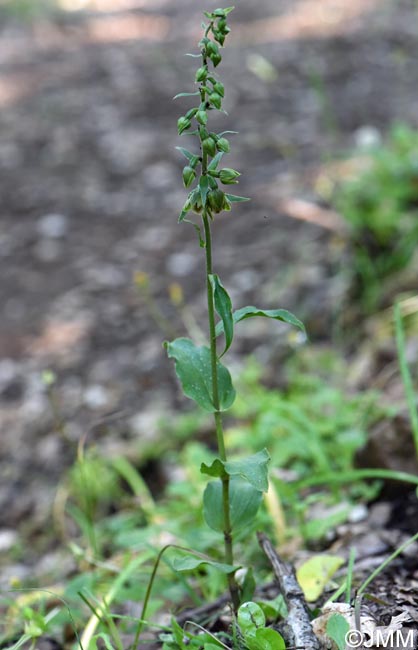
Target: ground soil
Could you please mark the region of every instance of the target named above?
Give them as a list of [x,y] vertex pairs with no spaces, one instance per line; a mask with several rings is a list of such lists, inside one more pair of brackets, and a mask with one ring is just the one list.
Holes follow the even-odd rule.
[[[177,92],[190,90],[195,60],[182,56],[196,47],[201,10],[215,4],[197,7],[195,0],[145,0],[111,11],[95,10],[44,16],[29,24],[8,15],[2,19],[0,39],[0,186],[1,204],[0,261],[2,318],[0,324],[0,473],[0,530],[18,530],[23,521],[45,526],[57,481],[74,457],[74,445],[87,430],[104,447],[125,449],[152,435],[155,417],[183,403],[160,344],[166,335],[157,328],[145,300],[132,281],[136,272],[147,273],[153,296],[176,331],[185,332],[178,313],[168,299],[168,286],[178,282],[199,323],[204,306],[201,255],[193,228],[175,222],[185,194],[179,183],[181,168],[175,122],[187,102],[171,100]],[[307,322],[313,342],[328,341],[334,315],[348,288],[341,264],[343,236],[334,221],[295,219],[283,207],[283,201],[296,198],[319,203],[312,190],[314,180],[329,158],[353,147],[366,126],[384,132],[398,119],[417,126],[418,50],[417,9],[413,0],[323,0],[320,10],[314,0],[239,0],[232,21],[233,31],[223,67],[228,116],[219,116],[219,126],[241,132],[233,142],[229,164],[243,171],[239,191],[253,200],[215,222],[215,268],[227,281],[236,306],[255,303],[290,309]],[[278,373],[275,364],[283,348],[283,337],[264,324],[239,340],[236,356],[253,349],[266,364],[266,375]],[[49,368],[56,374],[55,414],[41,374]],[[64,421],[66,438],[58,434]]]

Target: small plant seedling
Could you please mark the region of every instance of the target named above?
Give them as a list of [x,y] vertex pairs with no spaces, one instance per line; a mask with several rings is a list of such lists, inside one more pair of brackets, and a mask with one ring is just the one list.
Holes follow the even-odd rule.
[[[178,338],[165,344],[168,356],[174,359],[176,372],[185,394],[206,411],[213,413],[218,451],[218,456],[210,466],[202,463],[201,472],[211,478],[204,492],[204,514],[207,525],[224,536],[224,571],[227,577],[233,609],[237,612],[241,598],[240,590],[235,575],[233,537],[237,530],[250,527],[256,515],[263,494],[268,488],[267,466],[269,461],[269,453],[264,449],[243,460],[228,460],[223,431],[222,413],[231,407],[236,397],[229,369],[219,360],[229,349],[233,341],[235,326],[241,321],[254,317],[264,317],[287,323],[304,330],[303,324],[291,313],[282,309],[264,310],[250,305],[234,311],[230,297],[218,275],[214,273],[211,228],[218,215],[231,210],[232,204],[244,202],[247,198],[228,193],[225,188],[237,184],[240,173],[232,168],[222,166],[222,158],[231,150],[227,131],[218,133],[211,129],[212,115],[223,110],[225,88],[217,73],[217,69],[222,60],[221,50],[229,32],[228,17],[233,7],[205,12],[207,22],[203,24],[204,34],[199,43],[200,53],[200,64],[195,74],[196,92],[181,92],[177,97],[197,98],[197,103],[178,119],[178,134],[195,136],[199,150],[191,151],[182,147],[178,148],[187,161],[182,173],[184,186],[191,189],[179,216],[179,222],[192,223],[199,235],[200,246],[205,249],[207,306],[209,345],[198,346],[189,338]],[[224,337],[223,350],[219,352],[217,340],[222,333]],[[200,216],[200,224],[188,219],[189,214]]]
[[285,643],[283,637],[275,630],[266,626],[266,619],[263,610],[257,603],[249,601],[241,605],[238,611],[237,620],[239,629],[248,650],[285,650]]

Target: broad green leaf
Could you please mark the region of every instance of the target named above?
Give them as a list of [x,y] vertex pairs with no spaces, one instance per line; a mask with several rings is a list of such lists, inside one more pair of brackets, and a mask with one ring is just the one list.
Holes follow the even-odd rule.
[[223,461],[218,458],[214,460],[210,466],[202,462],[201,469],[202,473],[213,477],[222,478],[228,475],[232,477],[239,477],[243,479],[253,486],[257,491],[266,492],[268,489],[268,475],[267,466],[270,459],[270,455],[266,449],[248,457],[237,461]]
[[322,593],[331,578],[334,574],[344,563],[344,559],[340,557],[325,554],[314,556],[302,564],[297,571],[297,579],[303,591],[307,601],[312,602],[317,600]]
[[251,639],[246,640],[249,650],[286,650],[285,641],[279,632],[271,628],[261,628],[256,631],[255,639],[249,638]]
[[270,455],[266,449],[263,450],[253,455],[238,461],[229,461],[225,462],[224,467],[227,473],[231,476],[239,476],[252,485],[255,489],[266,493],[268,489],[268,473],[267,466],[270,459]]
[[232,303],[229,295],[223,286],[217,274],[209,275],[209,278],[213,291],[215,308],[223,323],[223,330],[225,337],[225,348],[221,355],[222,356],[228,351],[233,339],[233,328]]
[[246,640],[250,637],[254,637],[258,629],[265,627],[266,620],[263,612],[259,605],[254,602],[250,601],[241,605],[238,610],[237,619],[238,624],[241,631]]
[[200,95],[200,92],[198,91],[194,92],[183,92],[179,93],[173,97],[173,100],[175,100],[182,97],[187,97],[196,96]]
[[348,621],[339,613],[334,613],[329,619],[326,626],[326,632],[329,637],[334,641],[337,646],[338,650],[345,650],[346,646],[346,635],[350,628]]
[[[245,319],[258,316],[260,317],[264,317],[288,323],[297,327],[306,335],[305,325],[290,312],[284,309],[270,310],[263,310],[253,306],[247,306],[233,312],[233,319],[235,324]],[[216,329],[217,336],[223,332],[223,322],[218,322]]]
[[209,180],[207,175],[202,175],[199,181],[199,185],[202,204],[204,207],[206,204],[206,199],[209,188]]
[[235,195],[227,194],[226,193],[226,197],[231,203],[238,202],[246,202],[251,200],[251,199],[244,197]]
[[180,557],[173,559],[172,564],[173,568],[177,571],[181,572],[186,571],[191,571],[196,569],[204,565],[208,565],[213,567],[221,572],[225,574],[229,574],[235,572],[239,567],[200,558],[190,555],[186,556]]
[[221,478],[227,476],[227,472],[225,470],[224,465],[224,461],[217,458],[212,463],[210,466],[204,463],[201,464],[200,470],[202,474],[205,474],[215,478]]
[[[212,393],[212,378],[210,349],[206,346],[198,347],[188,338],[180,338],[170,342],[166,342],[165,346],[169,357],[175,359],[176,374],[180,380],[185,395],[195,401],[204,409],[209,412],[215,412]],[[220,410],[227,410],[235,400],[235,393],[230,374],[227,368],[218,361],[217,366]]]
[[[248,527],[254,520],[261,502],[262,496],[262,492],[256,489],[247,482],[239,478],[232,478],[229,485],[230,493],[230,515],[231,527],[233,531],[243,528]],[[222,485],[221,481],[210,481],[206,487],[203,498],[204,508],[204,516],[207,524],[216,531],[223,532],[223,514]]]
[[218,152],[211,161],[208,166],[208,170],[213,171],[215,171],[224,154],[224,152]]

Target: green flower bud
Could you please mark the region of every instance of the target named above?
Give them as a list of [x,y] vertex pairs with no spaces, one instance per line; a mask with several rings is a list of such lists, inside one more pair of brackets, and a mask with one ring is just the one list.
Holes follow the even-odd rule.
[[215,68],[216,67],[217,67],[221,61],[222,59],[222,55],[221,57],[220,53],[215,53],[209,56]]
[[220,95],[223,99],[225,92],[224,85],[220,82],[216,82],[213,87],[214,91]]
[[206,66],[201,66],[196,72],[195,78],[196,82],[201,82],[206,80],[208,72]]
[[223,211],[231,211],[231,204],[229,200],[227,198],[225,194],[224,200],[223,207],[222,206]]
[[192,203],[192,209],[195,213],[199,214],[201,213],[203,208],[201,200],[200,194],[201,193],[197,194]]
[[217,28],[220,32],[224,32],[224,31],[227,26],[226,18],[222,17],[218,20],[217,24]]
[[223,33],[219,31],[214,29],[213,32],[214,37],[217,42],[218,42],[222,47],[225,41],[225,37]]
[[187,188],[191,185],[196,177],[196,174],[193,168],[189,166],[185,166],[182,173],[183,181],[184,186]]
[[219,8],[214,10],[212,15],[215,17],[219,17],[224,18],[226,14],[224,9]]
[[209,96],[209,100],[212,105],[217,109],[221,109],[222,102],[222,98],[221,97],[218,93],[214,92]]
[[215,190],[211,190],[208,194],[208,202],[209,206],[214,213],[219,213],[223,210],[225,195],[219,188]]
[[239,172],[231,168],[222,168],[219,173],[219,177],[222,183],[225,184],[235,184],[239,181],[235,180],[240,176]]
[[208,137],[202,141],[202,145],[203,151],[210,155],[210,156],[214,156],[216,153],[216,144],[215,140],[211,137]]
[[207,55],[211,57],[211,55],[219,53],[219,50],[217,44],[212,41],[208,41],[206,48]]
[[186,113],[185,117],[190,120],[195,116],[198,110],[197,108],[192,108]]
[[207,114],[205,110],[198,110],[198,111],[196,114],[196,119],[200,124],[205,125],[207,124],[208,118]]
[[183,116],[179,118],[177,123],[178,133],[180,135],[191,126],[191,120],[184,116]]
[[216,144],[218,151],[221,151],[225,153],[229,153],[230,149],[229,141],[225,138],[219,138]]

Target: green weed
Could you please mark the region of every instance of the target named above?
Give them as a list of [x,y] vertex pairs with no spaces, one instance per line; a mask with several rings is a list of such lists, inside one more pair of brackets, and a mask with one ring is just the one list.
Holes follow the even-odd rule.
[[411,262],[418,243],[418,132],[405,125],[397,125],[392,131],[386,143],[377,147],[371,152],[369,166],[354,180],[342,182],[335,190],[332,202],[350,226],[354,259],[353,278],[356,294],[360,297],[361,305],[366,312],[372,312],[378,307],[382,293],[382,286],[388,278],[401,271]]

